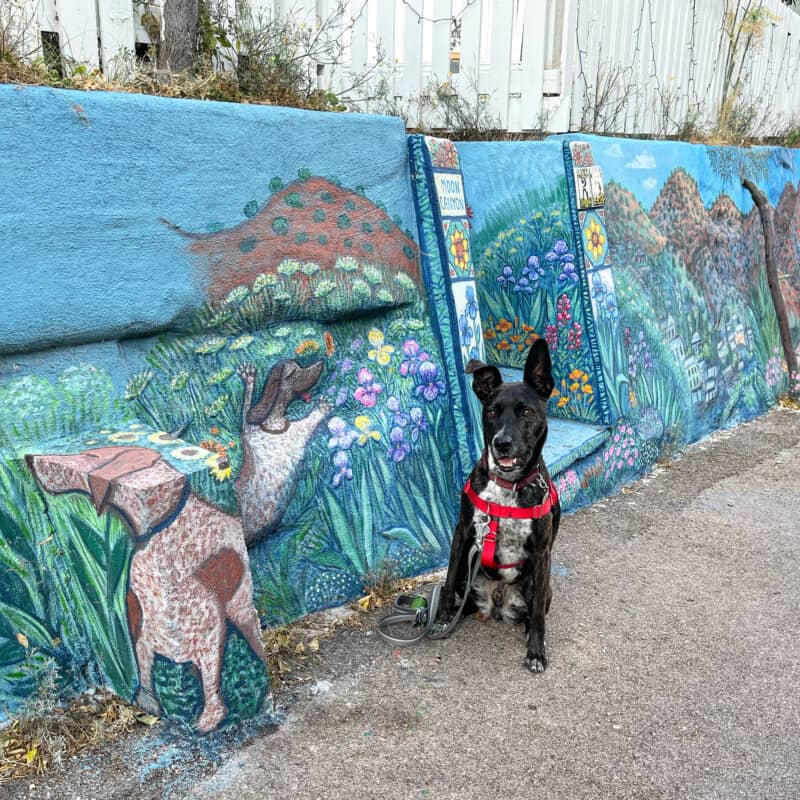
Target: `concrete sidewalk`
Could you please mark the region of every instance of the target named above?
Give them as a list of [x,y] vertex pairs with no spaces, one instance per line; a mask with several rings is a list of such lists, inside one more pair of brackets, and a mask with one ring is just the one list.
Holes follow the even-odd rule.
[[450,639],[394,651],[370,632],[347,630],[323,645],[324,664],[315,684],[289,706],[287,721],[274,731],[227,750],[219,766],[172,762],[170,779],[142,779],[140,759],[147,750],[127,743],[96,759],[91,769],[72,768],[4,797],[101,798],[217,798],[221,800],[256,798],[565,798],[695,798],[796,800],[800,793],[800,413],[780,410],[692,448],[673,464],[614,498],[563,519],[555,550],[554,598],[548,621],[549,670],[537,677],[523,669],[523,630],[468,619]]

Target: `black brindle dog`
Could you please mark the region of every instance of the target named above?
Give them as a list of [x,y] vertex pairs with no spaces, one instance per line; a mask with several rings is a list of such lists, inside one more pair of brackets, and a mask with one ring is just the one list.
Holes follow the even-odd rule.
[[544,407],[554,387],[550,357],[546,341],[539,339],[534,342],[526,360],[522,382],[504,383],[498,369],[474,360],[467,365],[466,371],[473,374],[473,388],[482,405],[482,420],[485,448],[481,459],[472,472],[461,496],[460,517],[454,533],[446,582],[442,593],[440,622],[451,618],[456,611],[456,592],[463,593],[467,581],[468,555],[474,542],[481,548],[481,568],[473,583],[464,613],[476,611],[483,617],[525,623],[527,638],[526,667],[533,672],[543,672],[547,664],[545,648],[545,619],[552,597],[550,584],[551,550],[559,526],[560,510],[557,494],[541,457],[548,429]]

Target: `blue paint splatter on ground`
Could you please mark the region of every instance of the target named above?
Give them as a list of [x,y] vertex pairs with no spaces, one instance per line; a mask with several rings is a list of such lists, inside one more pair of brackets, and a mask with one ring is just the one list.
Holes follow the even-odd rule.
[[570,573],[566,565],[558,563],[552,563],[551,568],[551,574],[555,576],[562,577],[568,577]]
[[179,791],[186,791],[196,783],[199,775],[220,767],[233,750],[237,750],[256,736],[263,735],[283,722],[284,715],[276,711],[268,711],[254,719],[201,736],[188,726],[181,723],[164,721],[132,745],[130,751],[132,761],[140,765],[136,772],[142,786],[160,779],[164,797],[168,797]]

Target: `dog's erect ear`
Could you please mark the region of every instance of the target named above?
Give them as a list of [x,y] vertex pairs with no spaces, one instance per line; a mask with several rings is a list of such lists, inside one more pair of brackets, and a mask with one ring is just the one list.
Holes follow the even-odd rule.
[[554,388],[554,380],[552,376],[552,366],[548,346],[545,339],[540,338],[534,341],[526,360],[523,376],[524,382],[533,388],[546,401],[551,395]]
[[496,367],[487,365],[477,359],[472,359],[467,364],[465,370],[467,374],[473,374],[473,379],[472,388],[482,404],[487,397],[501,385],[502,381],[502,377],[499,371]]

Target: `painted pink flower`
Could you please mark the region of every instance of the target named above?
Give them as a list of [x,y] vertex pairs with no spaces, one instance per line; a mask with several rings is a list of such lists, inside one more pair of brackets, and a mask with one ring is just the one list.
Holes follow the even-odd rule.
[[358,372],[357,376],[359,385],[354,392],[354,398],[362,405],[367,408],[373,408],[376,404],[379,396],[383,388],[381,384],[374,382],[374,376],[367,368],[363,367]]

